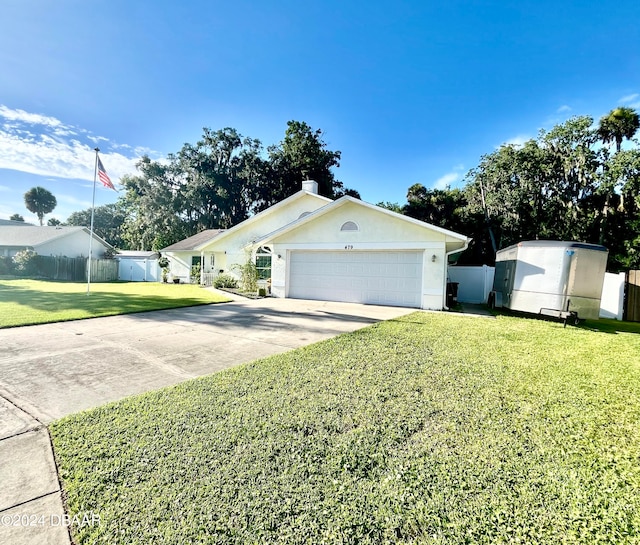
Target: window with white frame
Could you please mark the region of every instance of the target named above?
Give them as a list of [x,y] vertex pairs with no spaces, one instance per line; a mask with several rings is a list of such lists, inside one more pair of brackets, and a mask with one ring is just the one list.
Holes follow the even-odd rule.
[[256,253],[256,267],[258,274],[258,278],[261,280],[266,280],[271,278],[271,270],[272,254],[269,248],[264,247],[260,247]]

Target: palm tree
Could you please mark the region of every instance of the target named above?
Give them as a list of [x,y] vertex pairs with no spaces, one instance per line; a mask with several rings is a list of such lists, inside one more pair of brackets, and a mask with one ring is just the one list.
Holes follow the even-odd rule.
[[622,142],[624,138],[631,139],[640,128],[640,118],[634,109],[627,107],[620,107],[613,110],[608,114],[600,119],[600,125],[598,129],[598,134],[604,143],[616,142],[616,152],[620,151]]
[[40,222],[41,227],[43,224],[43,219],[44,215],[53,211],[57,204],[57,200],[53,194],[44,188],[38,186],[31,189],[25,193],[24,197],[26,208],[31,212],[36,214]]
[[[597,131],[598,135],[605,144],[612,142],[616,142],[616,152],[620,152],[623,139],[631,139],[640,128],[640,118],[634,109],[627,107],[618,107],[602,117]],[[609,187],[605,195],[605,201],[602,213],[602,218],[600,224],[600,229],[599,244],[604,244],[611,198],[614,187]],[[624,203],[623,196],[621,196],[620,208],[624,210]],[[607,169],[605,165],[605,174]]]

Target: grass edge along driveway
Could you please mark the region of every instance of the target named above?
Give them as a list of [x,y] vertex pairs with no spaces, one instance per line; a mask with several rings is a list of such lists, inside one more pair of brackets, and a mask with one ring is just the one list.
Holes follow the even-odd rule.
[[153,282],[126,282],[92,283],[88,296],[86,283],[27,280],[0,280],[0,328],[13,327],[133,313],[230,301],[229,299],[195,285],[183,284],[168,284]]
[[76,543],[513,543],[637,543],[640,537],[640,325],[618,333],[613,325],[562,329],[562,324],[502,316],[492,320],[419,312],[283,354],[62,419],[50,427],[71,515],[90,511],[101,516],[101,526],[74,528]]

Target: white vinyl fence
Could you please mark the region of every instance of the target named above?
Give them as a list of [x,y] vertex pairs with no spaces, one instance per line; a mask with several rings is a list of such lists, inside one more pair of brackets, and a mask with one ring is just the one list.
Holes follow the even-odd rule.
[[[448,281],[458,283],[458,301],[462,303],[486,303],[489,293],[492,289],[495,269],[485,265],[483,266],[449,266],[448,271]],[[625,280],[625,273],[614,274],[606,272],[604,281],[601,302],[600,317],[622,320],[623,315]]]
[[601,303],[599,316],[603,318],[610,318],[619,320],[623,320],[624,298],[625,284],[626,274],[624,272],[617,274],[609,273],[605,273]]
[[495,268],[484,265],[482,266],[452,266],[448,268],[448,281],[458,283],[458,301],[469,303],[486,303],[488,298],[489,292],[492,290]]

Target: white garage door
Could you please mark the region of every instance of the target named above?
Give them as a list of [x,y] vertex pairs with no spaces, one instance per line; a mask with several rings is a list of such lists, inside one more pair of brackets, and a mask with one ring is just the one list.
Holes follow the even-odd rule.
[[423,252],[411,251],[342,251],[338,252],[318,251],[294,251],[290,253],[289,297],[322,300],[411,307],[419,308],[421,304]]

